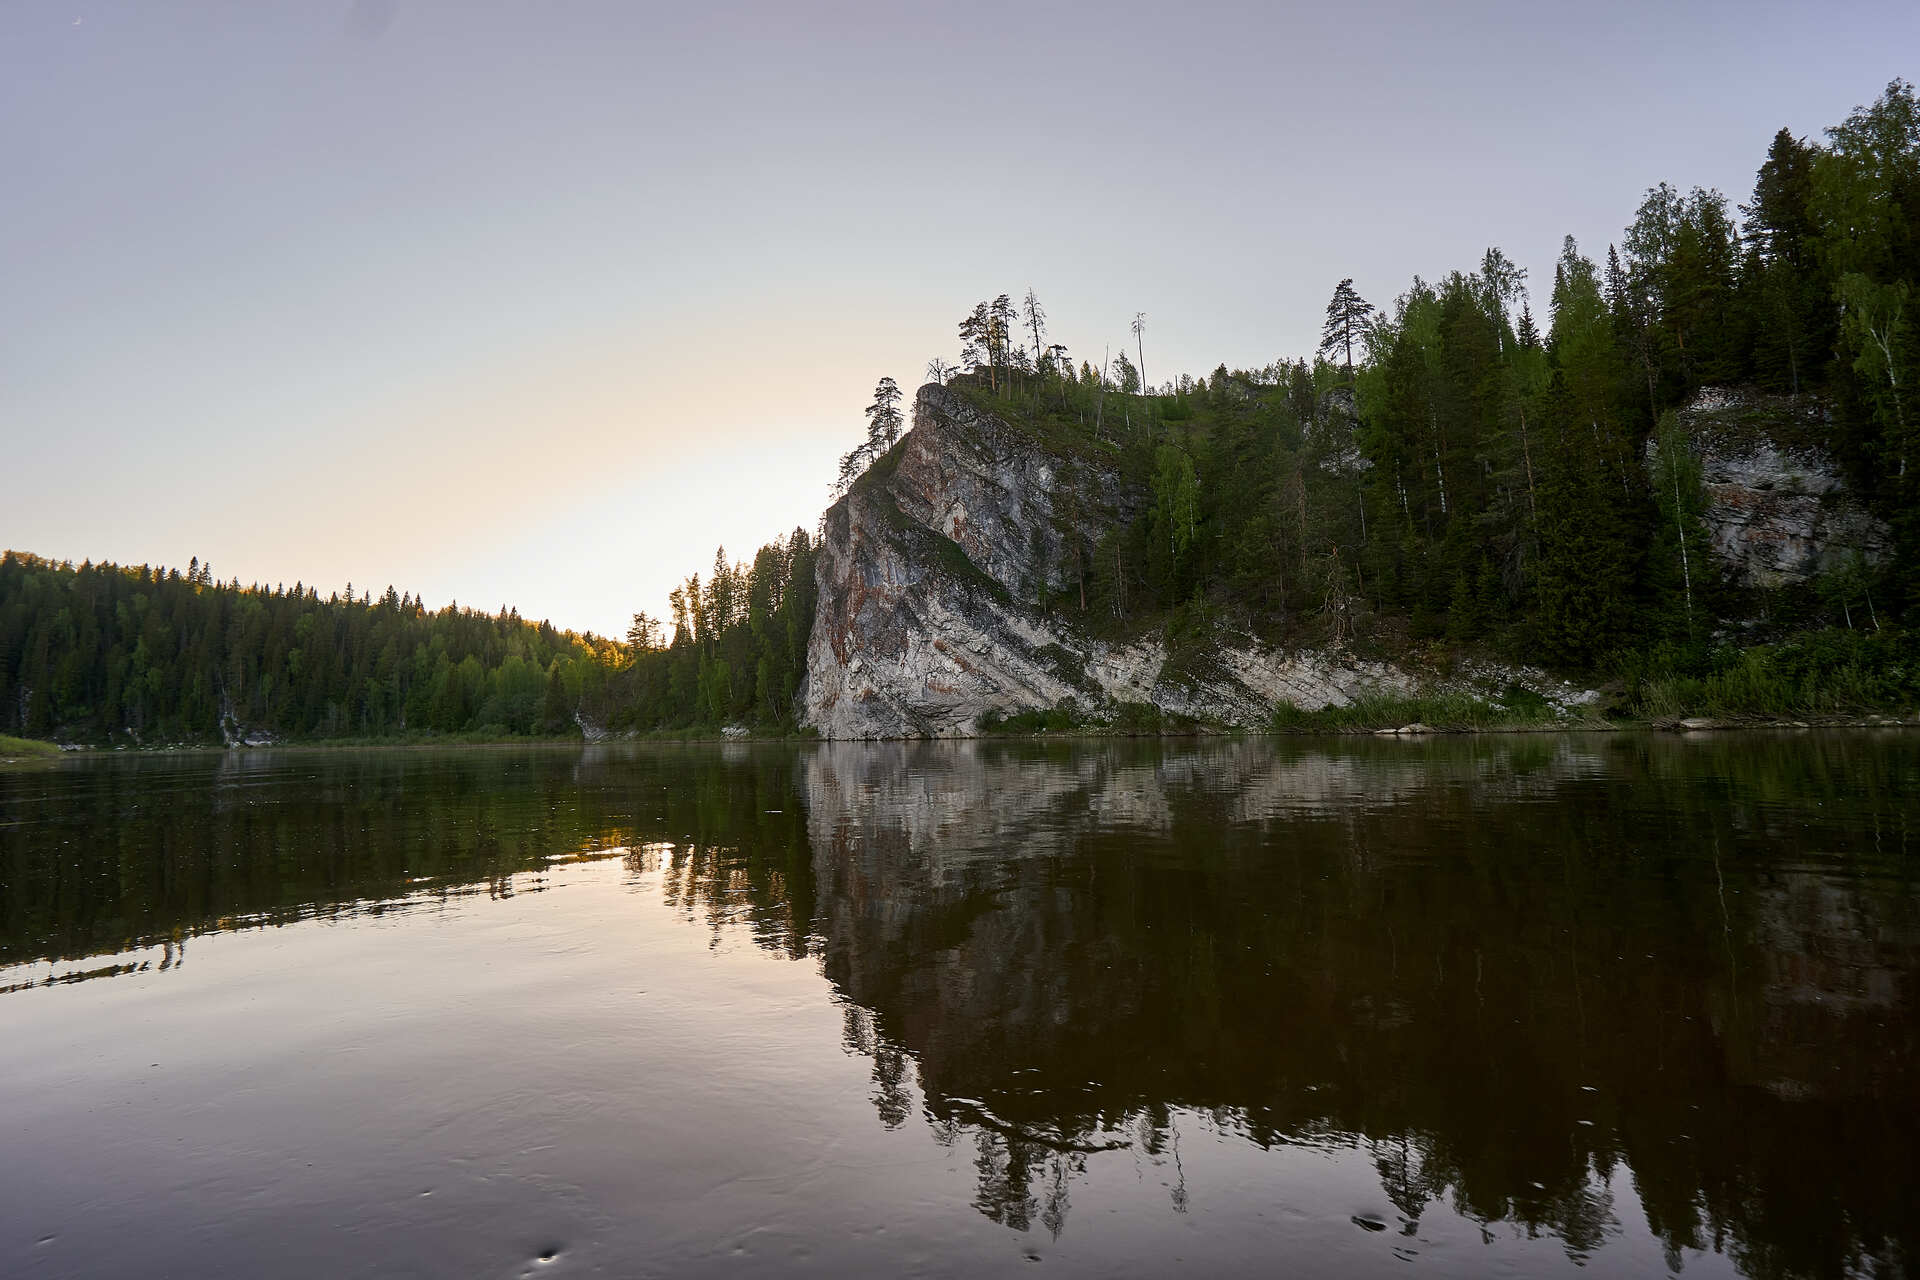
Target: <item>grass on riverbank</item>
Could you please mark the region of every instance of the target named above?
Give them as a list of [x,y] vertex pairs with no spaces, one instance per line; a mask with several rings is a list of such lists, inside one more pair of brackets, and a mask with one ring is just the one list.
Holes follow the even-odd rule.
[[20,760],[57,758],[62,751],[55,743],[0,735],[0,762],[12,762]]
[[[1414,695],[1381,694],[1362,697],[1350,704],[1308,711],[1286,703],[1277,708],[1265,730],[1279,735],[1360,733],[1395,729],[1417,723],[1435,731],[1474,732],[1610,727],[1609,723],[1593,712],[1565,713],[1537,693],[1513,685],[1497,695],[1481,696],[1455,690]],[[1167,714],[1146,703],[1121,703],[1111,716],[1088,715],[1070,706],[1006,713],[990,711],[980,717],[975,729],[981,737],[1070,736],[1187,736],[1195,734],[1245,732],[1228,726]]]
[[1226,731],[1228,727],[1170,713],[1148,703],[1120,702],[1109,716],[1090,715],[1069,704],[1049,709],[1031,709],[1009,713],[991,709],[979,717],[974,728],[979,737],[1067,736],[1118,737],[1187,736],[1202,733]]
[[1882,712],[1905,713],[1920,705],[1920,642],[1905,632],[1892,629],[1859,630],[1833,629],[1796,634],[1776,644],[1739,648],[1728,646],[1704,652],[1662,649],[1620,664],[1629,688],[1627,703],[1635,717],[1657,722],[1688,717],[1770,720]]
[[1594,727],[1606,723],[1594,715],[1566,715],[1537,693],[1513,685],[1495,697],[1483,697],[1460,691],[1444,691],[1411,695],[1381,694],[1363,696],[1349,704],[1308,711],[1283,703],[1272,717],[1271,731],[1282,734],[1369,732],[1418,724],[1437,730],[1461,732]]

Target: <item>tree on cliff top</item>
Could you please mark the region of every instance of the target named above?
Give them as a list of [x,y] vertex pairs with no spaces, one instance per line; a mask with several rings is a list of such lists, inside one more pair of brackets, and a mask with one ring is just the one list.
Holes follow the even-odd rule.
[[1339,282],[1327,307],[1323,333],[1318,352],[1330,358],[1336,352],[1344,353],[1344,366],[1349,383],[1353,378],[1352,350],[1355,340],[1361,337],[1364,325],[1375,308],[1355,291],[1351,277]]
[[976,371],[984,366],[989,375],[989,386],[997,391],[1001,384],[1000,372],[1012,366],[1012,337],[1018,317],[1016,309],[1007,294],[1001,294],[990,302],[981,302],[959,323],[958,331],[963,343],[963,362]]
[[1135,337],[1139,356],[1139,363],[1138,368],[1141,382],[1143,387],[1147,386],[1144,373],[1143,333],[1146,326],[1146,312],[1136,312],[1131,323],[1131,331]]
[[868,443],[876,457],[893,445],[899,436],[903,421],[899,406],[901,391],[892,377],[883,377],[876,385],[873,402],[863,411],[868,419]]
[[1022,305],[1022,314],[1033,335],[1035,359],[1037,365],[1045,349],[1042,343],[1042,336],[1046,326],[1046,314],[1033,289],[1029,286]]
[[890,377],[883,377],[876,386],[873,401],[864,411],[868,421],[867,437],[841,457],[839,472],[832,490],[835,501],[846,494],[865,470],[898,440],[904,420],[899,405],[902,395],[896,381]]

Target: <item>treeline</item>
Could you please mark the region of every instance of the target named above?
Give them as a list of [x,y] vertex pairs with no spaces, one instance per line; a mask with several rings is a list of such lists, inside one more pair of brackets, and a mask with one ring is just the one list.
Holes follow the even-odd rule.
[[804,677],[816,595],[814,541],[804,529],[796,528],[786,541],[763,545],[750,563],[729,563],[722,547],[705,584],[694,574],[671,593],[670,640],[665,634],[668,624],[640,612],[628,634],[628,660],[613,672],[602,699],[589,706],[612,729],[645,732],[744,725],[762,730],[791,731],[797,727],[797,695]]
[[0,555],[0,733],[102,744],[143,745],[277,740],[568,737],[611,731],[678,732],[742,723],[775,731],[793,730],[814,601],[812,541],[798,529],[790,539],[763,547],[750,564],[728,564],[722,552],[704,585],[696,574],[674,593],[671,641],[656,621],[640,613],[625,643],[527,621],[511,608],[491,615],[455,605],[431,612],[409,594],[329,593],[298,583],[289,588],[217,582],[197,559],[185,569],[58,563],[13,550]]
[[434,734],[573,734],[577,707],[600,699],[623,654],[612,642],[527,621],[511,610],[491,615],[453,605],[431,612],[409,595],[320,593],[304,584],[271,588],[219,582],[196,560],[185,569],[56,563],[11,550],[0,557],[0,730],[29,736],[132,743],[218,741],[257,732],[285,738],[377,738]]
[[[1335,639],[1385,626],[1591,669],[1657,651],[1668,664],[1713,663],[1717,620],[1749,608],[1714,573],[1699,525],[1700,479],[1671,413],[1703,385],[1745,385],[1786,395],[1817,393],[1828,412],[1824,439],[1858,491],[1894,528],[1895,555],[1876,567],[1860,562],[1803,592],[1764,604],[1791,626],[1874,628],[1920,607],[1920,460],[1911,387],[1920,375],[1920,111],[1912,86],[1898,80],[1816,143],[1779,132],[1759,169],[1751,201],[1734,209],[1718,191],[1651,189],[1630,228],[1597,261],[1568,238],[1556,263],[1544,330],[1532,314],[1525,274],[1498,249],[1433,283],[1418,278],[1389,308],[1376,309],[1343,280],[1330,305],[1316,357],[1146,386],[1141,315],[1130,326],[1136,360],[1104,353],[1098,370],[1049,340],[1037,300],[985,302],[961,321],[962,363],[931,362],[930,375],[992,400],[1063,444],[1113,460],[1150,500],[1139,517],[1099,541],[1074,536],[1054,577],[1091,622],[1166,616],[1171,633],[1203,634],[1221,615],[1263,631],[1308,628]],[[1070,525],[1092,497],[1068,466],[1055,505]]]

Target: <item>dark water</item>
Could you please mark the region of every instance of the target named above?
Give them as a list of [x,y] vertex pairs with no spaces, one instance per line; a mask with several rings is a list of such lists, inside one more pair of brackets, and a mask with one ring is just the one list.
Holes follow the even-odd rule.
[[0,775],[0,1275],[1037,1274],[1906,1275],[1920,1256],[1920,737],[1859,734],[1528,737],[1375,742],[296,752],[90,760]]

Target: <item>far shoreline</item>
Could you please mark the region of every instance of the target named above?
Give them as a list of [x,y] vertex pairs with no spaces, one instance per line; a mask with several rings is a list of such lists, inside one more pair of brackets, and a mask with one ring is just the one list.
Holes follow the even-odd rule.
[[47,764],[75,758],[259,753],[264,752],[322,753],[358,750],[400,751],[531,748],[549,749],[615,746],[817,745],[830,743],[1047,742],[1155,741],[1357,739],[1420,740],[1495,735],[1618,734],[1648,733],[1683,737],[1748,733],[1920,729],[1920,713],[1787,717],[1668,717],[1611,722],[1584,721],[1471,725],[1424,724],[1270,729],[1201,726],[1148,732],[1087,727],[891,738],[831,738],[812,733],[613,734],[591,740],[580,737],[427,738],[388,740],[305,740],[243,744],[193,743],[105,746],[17,738],[0,745],[0,766]]

